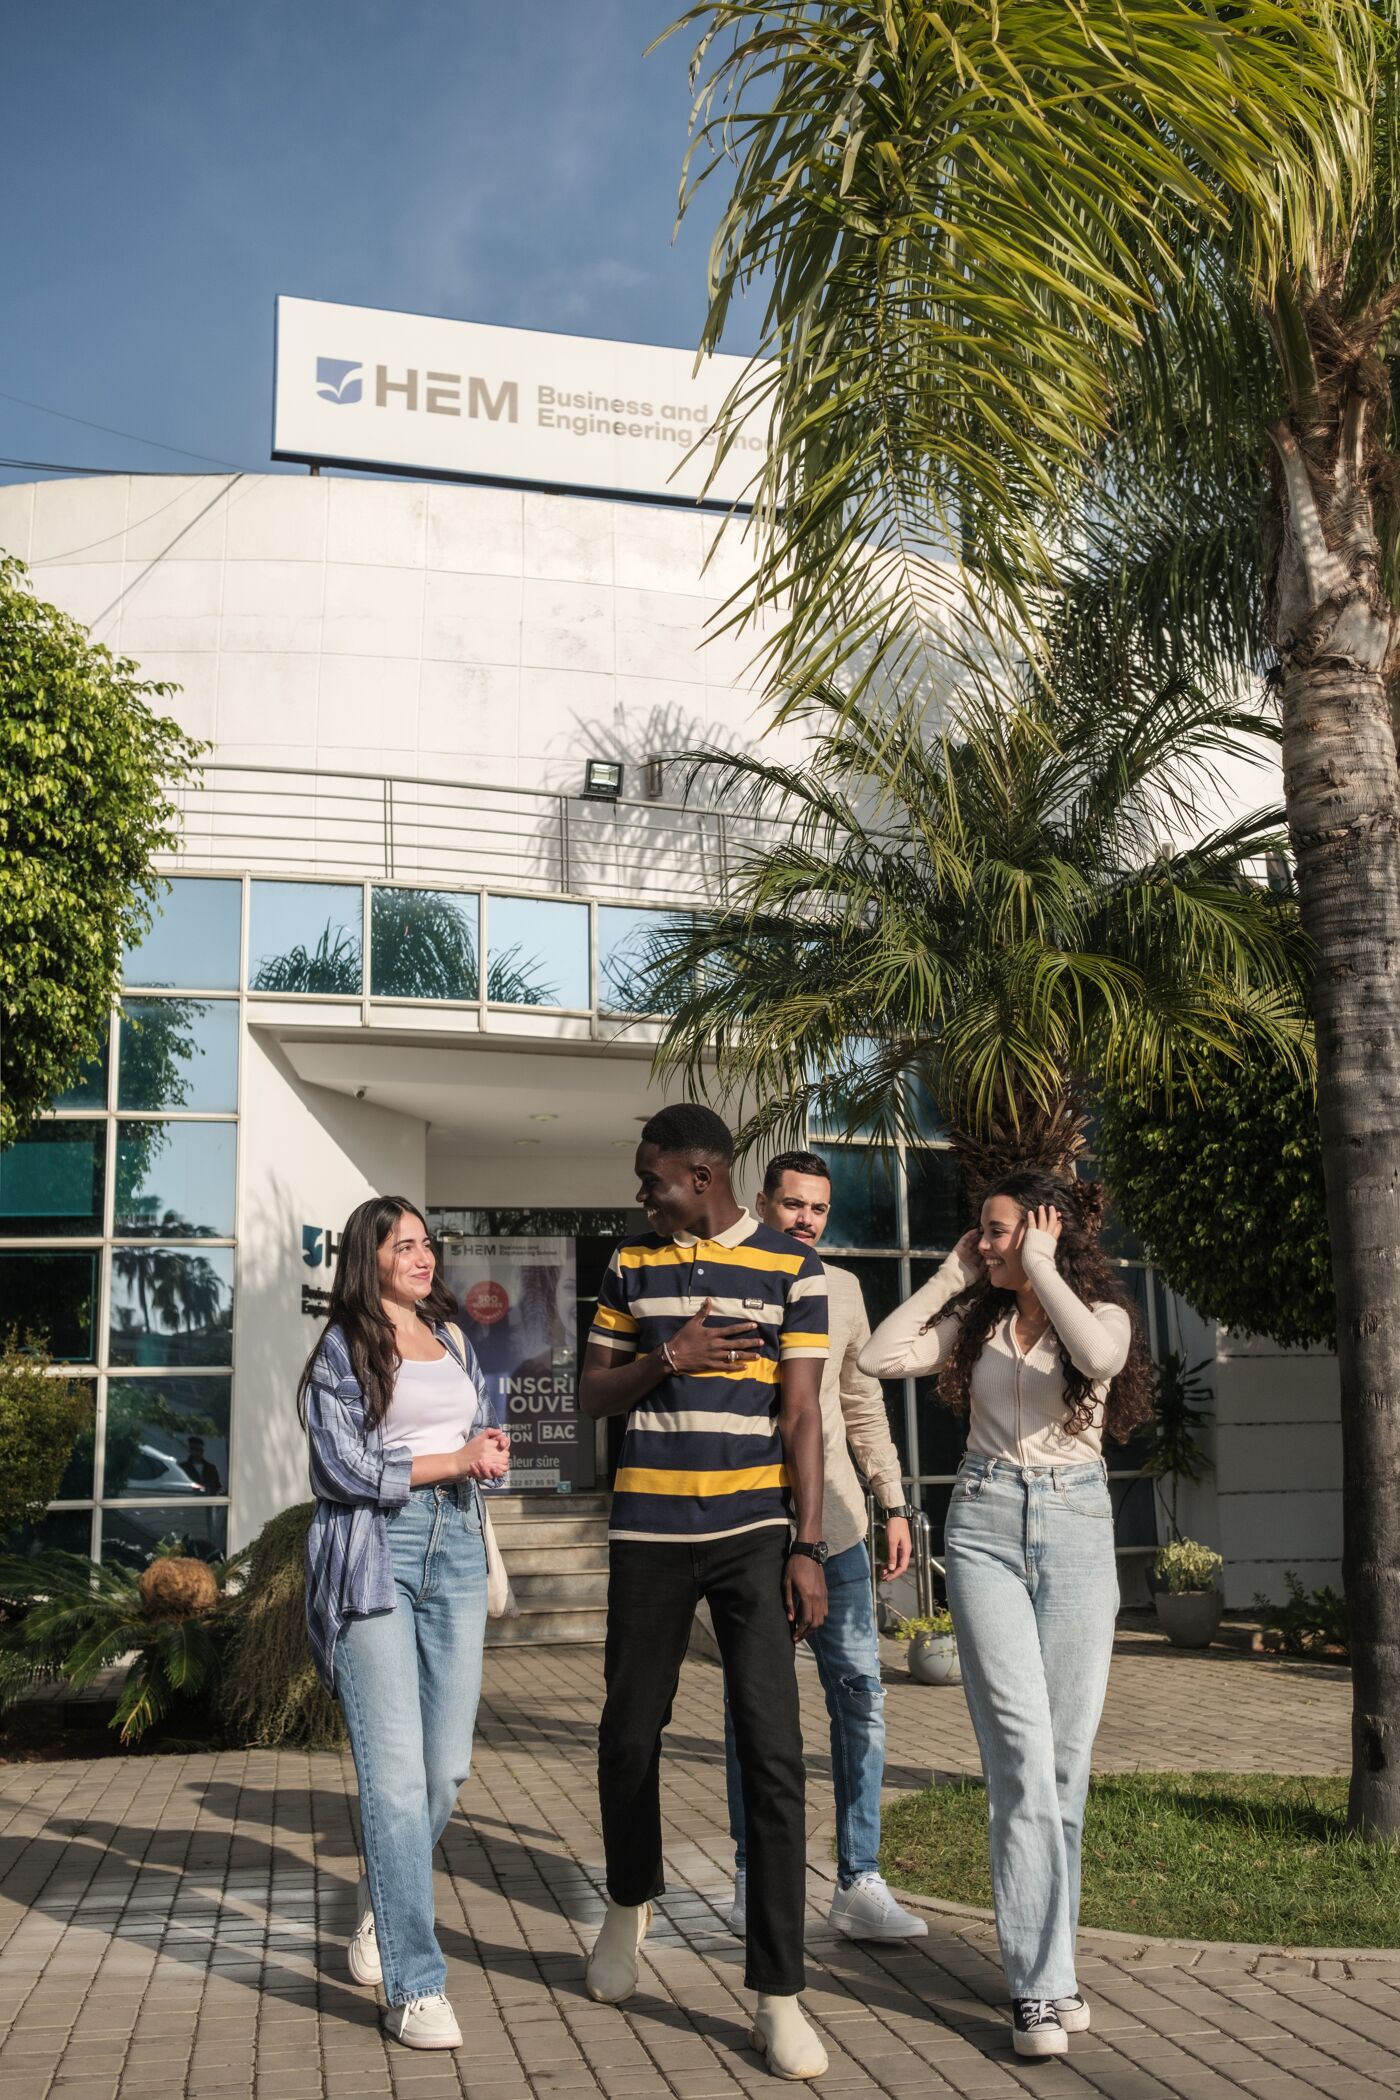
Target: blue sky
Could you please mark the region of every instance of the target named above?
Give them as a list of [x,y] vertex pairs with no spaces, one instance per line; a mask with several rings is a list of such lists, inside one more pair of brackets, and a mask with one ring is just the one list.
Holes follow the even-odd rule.
[[[253,471],[268,470],[273,298],[281,292],[494,322],[692,346],[703,320],[705,255],[714,206],[672,243],[676,189],[687,137],[689,31],[646,59],[645,47],[681,11],[667,0],[190,0],[63,0],[10,12],[6,30],[6,121],[0,132],[4,329],[0,333],[0,391]],[[202,463],[60,420],[0,397],[0,456],[176,472]]]

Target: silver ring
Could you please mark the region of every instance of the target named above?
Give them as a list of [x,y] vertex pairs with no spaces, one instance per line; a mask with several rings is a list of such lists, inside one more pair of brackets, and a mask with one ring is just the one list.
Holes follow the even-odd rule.
[[737,1359],[737,1352],[732,1349],[728,1353],[728,1360],[732,1365]]

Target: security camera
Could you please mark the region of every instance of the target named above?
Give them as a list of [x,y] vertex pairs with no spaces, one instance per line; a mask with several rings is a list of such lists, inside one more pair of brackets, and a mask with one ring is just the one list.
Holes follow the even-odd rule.
[[362,1100],[366,1097],[367,1089],[364,1085],[357,1087],[354,1091],[354,1098],[357,1100]]

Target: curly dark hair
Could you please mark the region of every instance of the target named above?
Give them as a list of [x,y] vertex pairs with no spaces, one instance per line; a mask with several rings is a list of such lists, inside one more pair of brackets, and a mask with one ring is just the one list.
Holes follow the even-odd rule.
[[[1124,1444],[1135,1427],[1151,1417],[1155,1376],[1136,1309],[1120,1284],[1099,1242],[1105,1196],[1098,1182],[1062,1178],[1042,1169],[1025,1169],[1004,1176],[982,1191],[977,1210],[991,1197],[1007,1196],[1025,1213],[1051,1205],[1061,1214],[1062,1230],[1056,1245],[1056,1268],[1085,1304],[1111,1303],[1123,1306],[1130,1316],[1132,1332],[1127,1362],[1109,1386],[1104,1415],[1104,1433]],[[984,1277],[945,1309],[959,1315],[960,1332],[938,1380],[939,1397],[956,1412],[969,1412],[973,1369],[987,1338],[1017,1302],[1013,1292],[997,1288]],[[1074,1366],[1059,1341],[1067,1405],[1064,1427],[1068,1434],[1082,1433],[1094,1419],[1095,1399],[1092,1381]]]

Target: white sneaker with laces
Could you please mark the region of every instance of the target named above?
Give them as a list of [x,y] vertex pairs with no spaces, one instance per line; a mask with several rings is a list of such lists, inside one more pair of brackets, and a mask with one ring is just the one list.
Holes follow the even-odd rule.
[[828,1916],[829,1925],[854,1940],[879,1941],[897,1941],[927,1936],[927,1922],[904,1908],[898,1903],[879,1874],[872,1872],[861,1875],[846,1889],[836,1889]]
[[463,2038],[451,2006],[443,1994],[435,1994],[388,2008],[384,2021],[386,2032],[405,2046],[420,2049],[454,2049],[463,2046]]
[[1068,2041],[1053,1999],[1016,1999],[1012,2004],[1014,2053],[1019,2056],[1035,2058],[1067,2054]]
[[348,1943],[347,1958],[350,1974],[356,1983],[368,1986],[382,1982],[381,1961],[377,1945],[375,1918],[370,1902],[367,1878],[361,1877],[357,1889],[358,1914],[356,1928]]
[[746,1869],[736,1869],[734,1881],[733,1898],[727,1921],[731,1933],[743,1940],[746,1936]]

